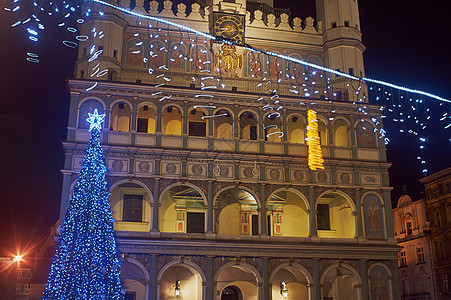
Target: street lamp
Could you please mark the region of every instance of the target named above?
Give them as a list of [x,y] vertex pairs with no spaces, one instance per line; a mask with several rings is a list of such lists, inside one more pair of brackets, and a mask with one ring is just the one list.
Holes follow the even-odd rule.
[[176,280],[175,287],[175,294],[177,298],[180,294],[180,290],[181,292],[180,287],[180,280]]
[[282,296],[286,299],[288,295],[288,293],[287,284],[283,281],[282,283],[281,281],[280,288],[281,288],[280,292]]

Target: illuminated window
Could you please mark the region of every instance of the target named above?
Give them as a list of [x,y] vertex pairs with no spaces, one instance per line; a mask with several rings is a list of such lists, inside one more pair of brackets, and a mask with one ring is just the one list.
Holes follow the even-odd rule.
[[23,291],[25,294],[29,294],[30,290],[30,285],[26,283],[25,283],[23,287]]
[[169,106],[163,111],[163,115],[162,119],[163,119],[162,133],[166,135],[181,135],[182,130],[181,127],[182,115],[180,111],[177,107],[173,106]]
[[258,139],[257,130],[257,126],[258,124],[256,116],[253,113],[247,112],[240,114],[240,139],[245,140],[256,140]]
[[124,194],[124,198],[123,211],[122,221],[129,222],[142,222],[143,199],[143,195]]
[[303,120],[297,116],[293,116],[288,119],[287,125],[288,133],[288,141],[289,143],[293,143],[304,144],[305,142],[305,133],[304,135],[305,126]]
[[421,263],[425,261],[424,258],[424,250],[422,246],[416,248],[417,259],[417,263]]
[[233,137],[233,118],[229,112],[226,110],[222,109],[217,111],[217,112],[213,115],[218,116],[213,119],[214,127],[214,131],[213,133],[215,138],[224,139],[232,139]]
[[398,259],[399,267],[406,267],[407,265],[406,251],[404,250],[402,251],[400,251],[398,255]]
[[343,120],[338,120],[333,123],[333,142],[335,146],[342,147],[347,147],[349,146],[348,139],[348,128],[347,123]]

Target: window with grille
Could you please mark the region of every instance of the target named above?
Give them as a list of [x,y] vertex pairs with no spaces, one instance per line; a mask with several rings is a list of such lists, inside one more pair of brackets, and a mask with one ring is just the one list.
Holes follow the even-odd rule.
[[143,199],[143,195],[125,194],[124,193],[124,197],[123,212],[122,221],[129,222],[142,222]]
[[417,247],[416,249],[417,255],[417,263],[421,263],[424,262],[424,250],[422,246],[421,247]]
[[146,118],[138,118],[137,127],[137,132],[142,133],[147,133],[148,131],[148,119]]
[[189,124],[189,136],[194,136],[205,137],[206,135],[206,123],[204,122],[196,122],[190,121]]
[[329,209],[329,205],[327,204],[318,204],[317,207],[317,218],[318,230],[330,230],[330,222]]
[[443,290],[443,294],[448,294],[449,292],[449,287],[448,274],[442,274],[442,280]]
[[187,212],[187,233],[204,233],[205,231],[204,223],[205,219],[204,213],[198,212]]

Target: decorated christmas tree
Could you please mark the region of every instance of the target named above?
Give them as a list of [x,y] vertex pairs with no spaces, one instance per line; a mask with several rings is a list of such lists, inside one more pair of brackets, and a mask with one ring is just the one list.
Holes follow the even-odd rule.
[[90,124],[91,137],[77,181],[71,193],[71,197],[59,238],[58,246],[52,263],[46,288],[43,294],[43,299],[124,299],[120,277],[120,262],[113,229],[113,222],[106,179],[106,166],[102,148],[100,142],[100,136],[101,124],[105,115],[99,115],[96,109],[87,119]]

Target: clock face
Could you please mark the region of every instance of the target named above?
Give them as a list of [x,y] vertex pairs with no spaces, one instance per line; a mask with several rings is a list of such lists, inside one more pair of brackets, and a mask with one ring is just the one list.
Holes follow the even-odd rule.
[[225,14],[219,14],[214,24],[214,31],[215,35],[221,37],[229,39],[239,43],[244,43],[244,16],[239,15]]

